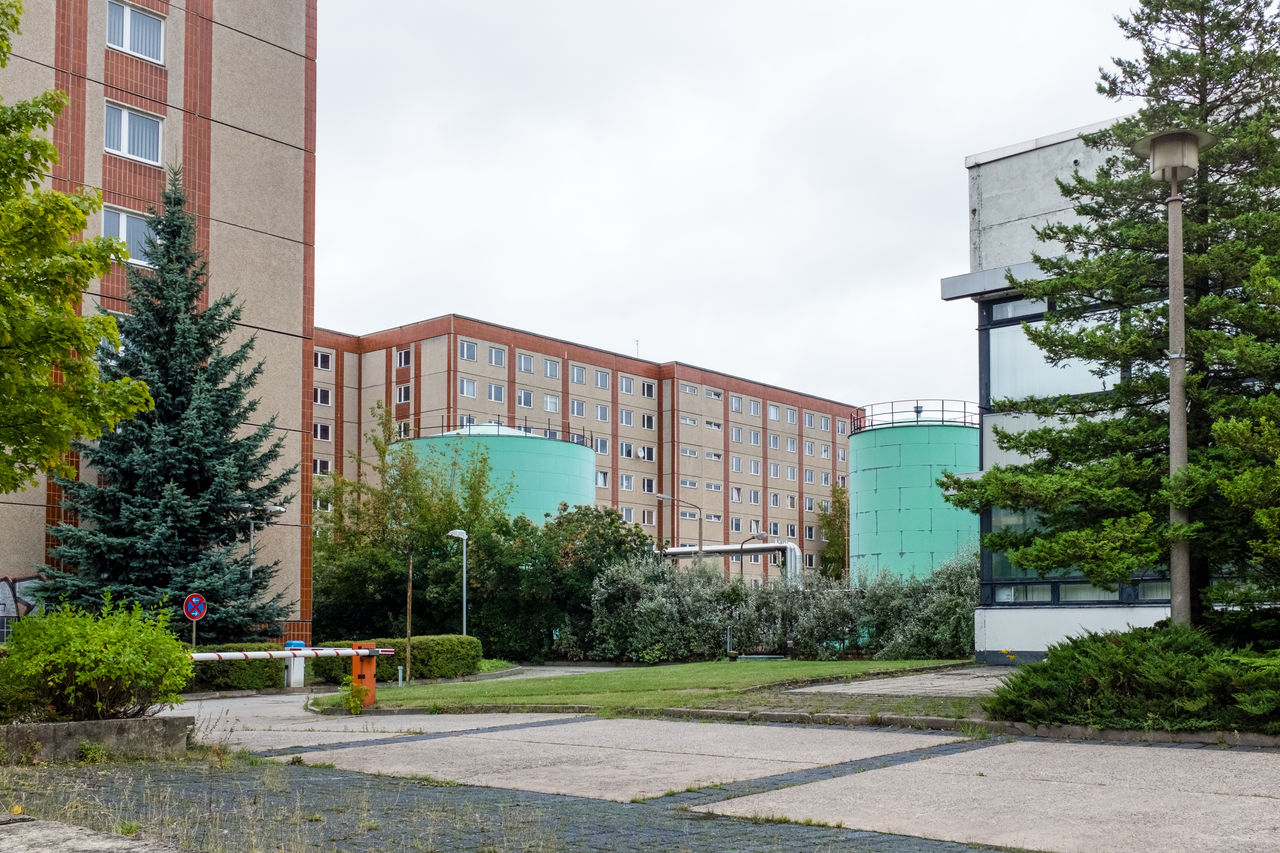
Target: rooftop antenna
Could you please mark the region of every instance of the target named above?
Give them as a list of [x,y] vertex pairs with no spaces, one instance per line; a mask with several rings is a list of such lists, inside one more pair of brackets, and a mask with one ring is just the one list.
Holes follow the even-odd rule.
[[639,358],[640,354],[639,339],[635,339],[636,357]]

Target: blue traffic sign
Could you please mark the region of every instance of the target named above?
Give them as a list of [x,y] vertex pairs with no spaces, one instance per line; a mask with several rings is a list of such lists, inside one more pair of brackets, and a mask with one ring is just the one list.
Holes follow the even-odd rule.
[[207,611],[207,603],[203,596],[197,593],[192,593],[184,599],[183,609],[185,616],[192,621],[197,621],[203,617]]

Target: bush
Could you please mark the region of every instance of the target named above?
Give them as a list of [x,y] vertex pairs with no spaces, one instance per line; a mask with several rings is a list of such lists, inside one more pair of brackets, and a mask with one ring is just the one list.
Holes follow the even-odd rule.
[[[412,678],[419,679],[456,678],[477,673],[483,653],[481,643],[476,637],[457,635],[414,636],[411,656]],[[393,648],[396,654],[378,657],[375,680],[385,682],[396,681],[397,668],[404,665],[405,638],[368,640],[335,641],[326,645],[341,648],[350,647],[353,642],[372,643],[381,648]],[[349,676],[351,671],[351,658],[317,658],[307,661],[315,679],[341,685],[344,676]]]
[[15,621],[8,646],[9,655],[0,662],[0,684],[5,684],[10,696],[27,694],[32,709],[47,709],[50,717],[61,720],[93,720],[140,717],[158,712],[161,706],[173,707],[182,702],[180,692],[191,676],[192,664],[184,647],[168,629],[168,611],[145,612],[136,604],[128,610],[105,597],[102,611],[97,614],[71,607]]
[[1091,633],[1051,646],[1042,662],[1024,665],[982,704],[993,718],[1049,725],[1084,725],[1101,728],[1177,731],[1244,730],[1280,735],[1280,652],[1234,651],[1216,644],[1204,631],[1186,626],[1169,626],[1100,634]]
[[[220,690],[256,690],[281,687],[284,682],[284,660],[230,660],[226,661],[203,661],[194,663],[193,677],[185,689]],[[199,647],[199,652],[216,652],[281,651],[280,643],[237,643]]]
[[945,563],[902,598],[911,607],[896,614],[896,621],[882,619],[873,635],[884,642],[874,656],[880,660],[949,659],[968,657],[974,651],[974,613],[979,601],[980,586],[977,560],[973,558],[957,558]]

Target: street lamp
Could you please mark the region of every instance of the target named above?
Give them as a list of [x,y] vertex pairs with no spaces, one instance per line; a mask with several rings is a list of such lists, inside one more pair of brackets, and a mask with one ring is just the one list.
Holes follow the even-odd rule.
[[745,581],[744,573],[745,563],[745,545],[752,540],[758,540],[762,542],[767,542],[767,535],[761,532],[757,532],[750,535],[740,543],[740,580]]
[[462,540],[462,635],[467,636],[467,548],[468,534],[463,530],[459,529],[455,529],[448,532],[448,536]]
[[665,500],[671,500],[690,507],[697,511],[698,525],[698,545],[699,553],[701,553],[703,546],[703,514],[699,506],[688,501],[669,495],[658,493],[654,496],[660,501]]
[[[254,570],[255,530],[257,519],[251,517],[248,519],[250,528],[249,545],[249,550],[250,562],[248,572],[249,579],[252,579]],[[267,516],[277,516],[286,512],[285,507],[277,505],[269,505],[262,508]],[[243,510],[252,511],[256,508],[253,505],[245,503],[238,507]]]
[[[1178,190],[1178,181],[1192,176],[1198,171],[1198,152],[1209,149],[1218,140],[1207,132],[1182,129],[1175,129],[1151,134],[1135,143],[1132,150],[1141,157],[1150,157],[1150,177],[1171,184],[1171,193],[1167,201],[1169,274],[1169,441],[1169,467],[1171,483],[1187,466],[1187,421],[1185,331],[1185,305],[1183,263],[1182,199]],[[1182,534],[1175,534],[1170,549],[1171,621],[1176,624],[1189,624],[1191,620],[1190,545]],[[1173,526],[1186,525],[1189,514],[1171,499],[1170,522]]]

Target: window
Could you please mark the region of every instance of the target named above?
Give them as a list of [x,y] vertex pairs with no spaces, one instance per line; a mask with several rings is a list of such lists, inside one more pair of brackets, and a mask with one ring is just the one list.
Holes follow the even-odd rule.
[[761,461],[757,459],[752,459],[749,463],[749,471],[751,475],[759,476],[761,472]]
[[517,370],[520,372],[529,373],[533,373],[533,355],[521,353],[517,355]]
[[553,440],[558,440],[559,436],[559,431],[552,429],[544,429],[543,434],[545,438]]
[[645,381],[641,381],[641,396],[643,397],[652,399],[656,397],[656,387],[654,383]]
[[623,521],[626,523],[632,523],[633,519],[633,509],[630,507],[622,507],[619,511]]
[[838,485],[841,489],[846,488],[846,479],[844,475],[840,475],[838,478]]
[[693,458],[697,458],[699,454],[696,448],[682,447],[680,449],[680,455],[683,456]]
[[652,494],[656,493],[655,478],[645,477],[641,479],[641,490],[643,493]]
[[109,152],[156,165],[160,165],[161,132],[162,120],[107,102],[105,112],[104,148]]
[[328,474],[331,470],[330,466],[331,466],[330,460],[324,459],[313,458],[313,474],[322,475]]
[[814,511],[814,499],[811,497],[806,497],[804,500],[805,510],[809,512]]
[[400,385],[396,387],[396,403],[406,403],[410,402],[412,398],[411,393],[411,386],[407,384],[405,385]]
[[104,236],[117,238],[125,242],[128,248],[129,262],[150,267],[145,246],[149,231],[147,221],[144,217],[111,208],[103,208],[103,230]]
[[775,508],[780,507],[780,494],[772,491],[769,495],[769,506]]
[[560,410],[558,395],[552,394],[544,394],[544,411],[552,413],[558,413]]
[[641,510],[641,524],[648,526],[653,526],[655,522],[655,511],[650,509]]
[[732,426],[730,428],[730,440],[733,442],[741,443],[742,439],[742,432],[740,427]]
[[504,401],[504,385],[491,383],[488,386],[488,400],[492,402],[496,402],[500,403]]
[[684,393],[697,394],[698,391],[697,386],[685,383],[680,383],[680,391]]
[[789,495],[787,503],[789,509],[796,509],[797,503],[797,497],[794,495]]
[[460,415],[459,420],[459,427],[468,427],[476,424],[476,418],[471,415]]
[[397,438],[403,439],[411,436],[411,424],[407,421],[401,421],[396,423],[397,431]]
[[830,418],[824,415],[820,420],[820,429],[825,432],[830,432]]
[[790,481],[795,481],[797,478],[797,470],[795,466],[787,466],[787,479]]
[[619,424],[625,426],[631,426],[633,423],[633,414],[632,410],[626,409],[620,409],[618,420]]
[[780,449],[780,437],[776,434],[770,434],[768,441],[768,445],[770,449]]
[[158,63],[163,63],[163,19],[116,2],[107,2],[107,44],[111,47],[146,58]]
[[789,437],[787,440],[787,451],[794,454],[797,450],[797,440],[793,437]]
[[633,380],[631,377],[623,376],[619,376],[618,381],[620,393],[629,395],[633,393]]
[[732,456],[730,458],[730,468],[731,472],[741,473],[742,469],[742,457]]
[[571,399],[570,406],[570,415],[574,417],[585,417],[585,403],[583,400]]
[[730,502],[739,503],[742,501],[742,491],[741,487],[734,487],[730,486]]
[[559,378],[559,363],[557,360],[549,359],[544,359],[544,376],[548,378]]
[[[1092,373],[1092,363],[1076,360],[1065,361],[1057,366],[1046,362],[1043,354],[1027,337],[1020,323],[1019,324],[994,328],[987,330],[989,353],[989,391],[991,398],[1062,395],[1084,394],[1101,391],[1114,385],[1119,374],[1110,373],[1101,378]],[[1043,321],[1035,321],[1028,325],[1038,328],[1043,326]]]
[[722,515],[718,513],[706,513],[704,517],[706,521],[711,522],[718,523],[722,521]]
[[[749,521],[748,532],[753,533],[761,533],[761,528],[760,521],[757,519],[753,519]],[[757,558],[758,555],[752,555],[752,562],[760,562]]]
[[786,534],[788,538],[796,538],[797,534],[797,525],[789,523],[786,528],[787,532]]
[[810,441],[805,441],[804,446],[804,451],[806,455],[811,456],[815,455],[815,446],[814,442]]
[[780,414],[779,406],[771,404],[768,407],[768,416],[769,420],[779,420]]
[[641,446],[637,452],[638,458],[644,461],[653,462],[656,458],[656,451],[654,447],[650,446]]
[[412,362],[412,349],[401,349],[396,351],[395,364],[397,368],[402,368],[409,367]]
[[679,482],[682,488],[697,489],[698,487],[698,481],[695,479],[681,478]]
[[759,417],[761,413],[761,402],[756,400],[751,400],[749,404],[749,411],[751,416]]
[[533,404],[533,395],[531,390],[521,389],[517,390],[516,401],[517,407],[532,408]]
[[831,450],[830,445],[823,444],[820,448],[820,454],[821,458],[826,459],[830,459],[831,454]]
[[648,430],[655,430],[655,416],[651,414],[641,414],[641,428]]
[[739,413],[742,411],[742,397],[734,395],[730,395],[730,412]]
[[829,487],[831,484],[831,476],[830,472],[823,472],[821,479],[821,485]]
[[844,447],[837,447],[837,457],[838,461],[842,462],[846,461],[846,451]]
[[723,396],[722,392],[708,388],[705,391],[705,396],[710,399],[717,400],[722,400]]
[[819,501],[820,510],[825,513],[830,511],[830,502],[826,499]]
[[698,512],[696,510],[686,509],[682,509],[678,512],[681,519],[692,520],[697,520],[699,516]]
[[596,475],[596,488],[607,488],[609,484],[609,471],[597,470]]
[[463,360],[475,361],[477,356],[476,343],[460,339],[459,344],[459,358]]
[[815,540],[815,526],[811,525],[805,525],[805,540]]
[[608,371],[600,370],[595,370],[595,384],[597,388],[604,389],[608,389],[610,386],[610,375]]
[[459,377],[459,395],[463,397],[468,397],[472,398],[476,397],[476,380]]
[[490,365],[500,367],[505,366],[505,360],[506,350],[502,347],[490,346],[488,359]]
[[741,517],[731,517],[730,522],[730,528],[731,532],[741,532],[742,528],[742,521]]
[[771,479],[775,479],[779,477],[779,473],[780,469],[778,463],[769,463],[769,476]]
[[722,430],[722,424],[719,422],[708,420],[704,424],[706,428],[718,431]]
[[313,403],[327,406],[331,405],[331,390],[327,388],[314,387],[313,390]]
[[837,431],[839,435],[844,435],[846,432],[846,425],[844,421],[837,421]]
[[696,417],[682,415],[679,420],[681,425],[697,426],[698,422]]
[[609,419],[609,406],[602,404],[596,404],[595,409],[595,417],[597,421],[608,423]]
[[757,430],[751,430],[749,433],[749,443],[754,446],[760,446],[761,442],[761,433]]
[[815,555],[811,553],[804,555],[805,563],[806,567],[811,569],[815,567]]
[[317,498],[313,500],[313,510],[327,512],[332,511],[332,503]]
[[328,352],[316,351],[313,354],[313,361],[315,369],[329,371],[332,369],[332,354]]
[[805,469],[804,474],[804,483],[811,484],[815,482],[814,472],[813,469]]
[[761,490],[753,489],[748,491],[748,502],[753,505],[759,505],[761,502]]
[[805,428],[810,429],[814,428],[814,414],[806,412],[804,415],[804,424]]
[[619,450],[618,454],[620,458],[633,458],[633,444],[629,442],[619,442]]
[[605,437],[597,437],[594,441],[595,453],[602,455],[609,455],[609,439]]
[[718,492],[722,492],[722,484],[709,482],[704,483],[704,488],[709,491]]
[[320,423],[313,423],[313,439],[321,441],[331,441],[331,425]]
[[778,522],[769,522],[769,534],[773,536],[779,536],[780,527]]
[[788,424],[797,424],[797,410],[793,408],[788,408],[786,412],[787,420]]
[[585,384],[585,367],[576,365],[571,365],[570,370],[570,382],[577,384]]
[[712,461],[723,461],[723,456],[721,452],[707,450],[704,454],[705,458]]

